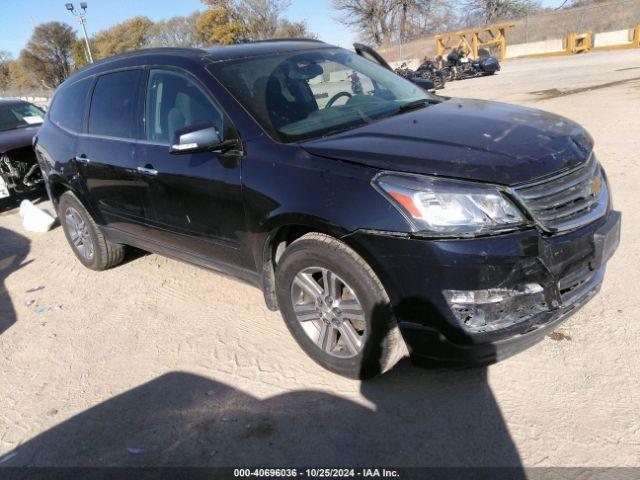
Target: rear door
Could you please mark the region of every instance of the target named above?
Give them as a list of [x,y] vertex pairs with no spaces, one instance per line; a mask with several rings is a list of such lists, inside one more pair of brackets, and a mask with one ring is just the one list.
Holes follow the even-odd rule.
[[94,208],[100,212],[107,225],[132,233],[139,233],[141,225],[145,223],[148,213],[145,206],[146,194],[146,186],[137,170],[135,155],[137,139],[142,132],[141,113],[141,94],[143,69],[131,69],[104,74],[97,78],[91,98],[87,127],[87,134],[81,135],[78,143],[76,160]]
[[138,164],[148,186],[148,203],[153,212],[150,223],[155,229],[154,237],[182,252],[198,256],[207,261],[212,259],[216,262],[239,264],[239,236],[245,229],[244,212],[241,193],[241,153],[238,148],[227,151],[208,151],[182,154],[170,153],[170,145],[177,131],[194,126],[215,127],[223,140],[238,139],[237,133],[229,120],[204,86],[187,72],[169,69],[153,68],[149,70],[147,82],[145,122],[146,140],[140,143],[137,158]]

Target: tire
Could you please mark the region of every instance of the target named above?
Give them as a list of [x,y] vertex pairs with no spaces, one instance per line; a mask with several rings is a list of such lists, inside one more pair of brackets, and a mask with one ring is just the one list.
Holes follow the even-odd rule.
[[[60,221],[69,245],[80,262],[89,269],[99,271],[108,269],[121,263],[124,259],[125,249],[123,245],[112,243],[106,239],[100,229],[82,203],[72,192],[68,191],[60,197],[59,206],[59,213]],[[82,244],[79,246],[74,243],[74,238],[78,240],[78,226],[81,222],[86,228],[85,234],[80,235]],[[88,256],[85,245],[89,247],[92,254]],[[76,221],[79,216],[80,222]]]
[[[354,251],[344,243],[332,237],[318,233],[309,233],[292,243],[283,253],[276,270],[276,292],[281,312],[289,330],[302,349],[316,362],[332,372],[354,379],[368,379],[392,368],[407,351],[393,313],[387,293],[371,267]],[[317,278],[317,288],[325,293],[325,273],[342,287],[335,287],[336,293],[332,308],[316,298],[316,304],[306,290],[300,287],[300,275],[307,279]],[[325,334],[326,342],[324,348],[320,346],[323,329],[331,330],[333,335]],[[323,308],[328,310],[327,316],[339,312],[338,317],[321,317]],[[308,312],[300,315],[314,318],[311,320],[299,320],[300,311]],[[356,332],[358,341],[354,342],[349,332]],[[334,340],[336,347],[329,351],[330,346]],[[359,347],[349,349],[349,345]]]
[[9,190],[10,195],[11,196],[0,199],[0,212],[7,210],[16,206],[16,197],[12,190]]

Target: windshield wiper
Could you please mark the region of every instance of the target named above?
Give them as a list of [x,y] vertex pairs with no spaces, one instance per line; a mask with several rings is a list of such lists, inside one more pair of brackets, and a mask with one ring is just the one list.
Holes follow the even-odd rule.
[[422,108],[434,102],[428,99],[420,99],[418,100],[412,101],[402,105],[397,109],[395,113],[404,113],[413,110]]

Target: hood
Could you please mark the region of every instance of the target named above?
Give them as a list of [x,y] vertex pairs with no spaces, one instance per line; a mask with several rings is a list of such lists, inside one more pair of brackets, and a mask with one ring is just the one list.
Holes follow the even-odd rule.
[[311,154],[354,162],[386,170],[436,175],[508,185],[524,182],[585,163],[593,147],[592,137],[579,125],[568,119],[538,110],[495,102],[465,99],[448,99],[440,103],[392,117],[342,133],[303,143],[302,147]]
[[29,127],[0,132],[0,153],[4,153],[13,149],[32,145],[33,138],[39,130],[39,126],[32,127]]

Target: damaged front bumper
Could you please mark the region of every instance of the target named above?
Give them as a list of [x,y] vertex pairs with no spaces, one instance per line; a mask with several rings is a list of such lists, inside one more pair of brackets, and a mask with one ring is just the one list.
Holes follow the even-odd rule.
[[605,216],[575,231],[554,235],[545,235],[534,229],[505,235],[470,239],[430,240],[359,231],[348,237],[354,247],[362,252],[377,272],[389,294],[404,338],[413,358],[426,363],[471,364],[489,364],[512,355],[536,343],[574,313],[597,293],[603,280],[606,263],[619,244],[621,214],[613,210]]

